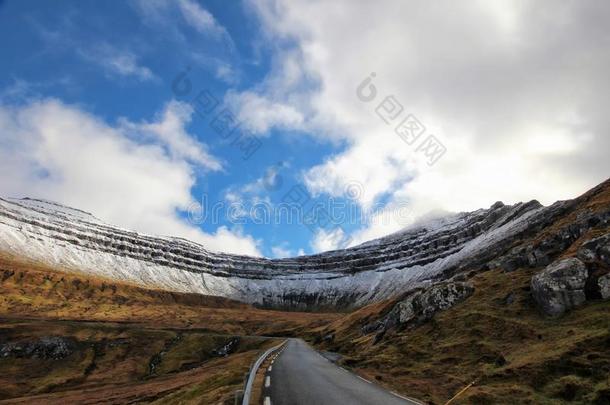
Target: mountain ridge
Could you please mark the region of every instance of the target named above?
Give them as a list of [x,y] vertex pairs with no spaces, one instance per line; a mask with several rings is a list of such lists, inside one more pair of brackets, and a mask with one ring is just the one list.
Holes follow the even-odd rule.
[[204,246],[181,238],[156,237],[126,230],[103,223],[84,211],[37,200],[22,200],[0,199],[0,250],[62,267],[135,283],[143,286],[226,297],[264,307],[303,310],[349,309],[386,299],[408,290],[448,278],[461,271],[481,268],[505,254],[523,235],[536,233],[568,214],[591,194],[608,189],[610,181],[606,181],[582,196],[572,200],[560,201],[547,207],[534,200],[510,205],[495,203],[490,208],[451,215],[433,225],[417,226],[347,249],[285,259],[269,259],[207,251]]

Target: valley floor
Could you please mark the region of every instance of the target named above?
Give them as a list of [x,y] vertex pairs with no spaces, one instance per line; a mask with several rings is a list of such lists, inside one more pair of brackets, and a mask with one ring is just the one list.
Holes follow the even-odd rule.
[[[143,327],[139,325],[95,322],[27,321],[1,320],[0,339],[4,342],[14,342],[12,346],[3,344],[0,355],[7,355],[0,359],[0,398],[2,403],[80,403],[125,403],[144,402],[209,404],[214,403],[233,403],[235,391],[242,388],[245,374],[261,351],[277,343],[276,339],[253,337],[236,337],[232,335],[215,335],[195,330],[181,330]],[[239,339],[228,355],[217,352],[235,339]]]
[[[543,317],[533,300],[529,282],[541,268],[487,269],[461,275],[474,287],[474,293],[463,302],[439,313],[422,325],[391,329],[381,336],[366,330],[365,326],[385,316],[400,298],[367,306],[349,314],[284,312],[258,309],[245,304],[221,298],[148,289],[54,269],[6,256],[0,258],[0,403],[154,403],[233,404],[235,391],[243,387],[245,374],[259,354],[288,336],[304,337],[321,350],[336,353],[338,364],[393,391],[432,404],[443,404],[462,389],[469,387],[453,404],[610,404],[610,302],[594,299],[558,318]],[[573,256],[582,239],[562,255]]]
[[228,299],[145,289],[140,287],[61,271],[6,256],[0,258],[0,403],[119,403],[234,404],[235,391],[243,388],[245,376],[250,366],[261,353],[282,340],[265,336],[293,335],[339,318],[339,314],[318,314],[260,310]]

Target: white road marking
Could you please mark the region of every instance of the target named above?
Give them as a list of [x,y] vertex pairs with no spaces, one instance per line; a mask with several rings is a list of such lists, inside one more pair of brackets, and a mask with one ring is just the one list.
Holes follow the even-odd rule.
[[405,397],[395,392],[391,391],[390,392],[390,393],[397,397],[407,401],[411,402],[415,404],[419,404],[423,405],[424,404],[411,398]]
[[362,380],[370,384],[371,384],[371,381],[368,380],[358,375],[355,376]]
[[[401,395],[397,393],[392,391],[387,391],[396,397],[400,398],[411,403],[419,405],[423,405],[422,403],[410,398]],[[373,382],[362,377],[352,372],[341,366],[337,365],[341,370],[345,372],[353,375],[366,382],[366,383],[373,384]],[[286,347],[285,347],[275,354],[272,359],[271,364],[268,368],[269,373],[272,369],[272,365],[277,357],[282,354]],[[267,376],[265,380],[265,386],[266,388],[270,387],[271,382],[270,380],[270,376]],[[271,405],[270,397],[265,397],[263,405]],[[324,359],[330,362],[330,360],[317,351],[314,352]]]
[[408,400],[408,399],[395,392],[391,391],[390,392],[390,393],[399,398],[406,400]]

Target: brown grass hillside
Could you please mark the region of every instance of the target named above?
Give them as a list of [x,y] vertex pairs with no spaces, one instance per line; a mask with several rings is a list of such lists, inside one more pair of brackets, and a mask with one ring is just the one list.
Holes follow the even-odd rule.
[[344,353],[343,364],[353,368],[366,377],[386,385],[399,392],[437,404],[442,404],[471,382],[477,381],[455,404],[511,404],[610,403],[610,302],[594,302],[572,312],[558,320],[544,318],[536,309],[530,295],[529,282],[534,270],[521,270],[508,274],[497,270],[476,275],[471,280],[476,289],[474,295],[455,307],[439,314],[429,323],[417,328],[388,335],[381,342],[373,344],[373,335],[364,335],[359,327],[383,312],[383,304],[365,308],[322,329],[320,334],[335,333],[335,342],[320,345],[323,349]]
[[[497,268],[483,272],[468,274],[469,280],[475,287],[474,295],[449,310],[437,314],[430,322],[418,327],[388,333],[378,342],[374,343],[374,334],[363,334],[361,326],[379,318],[393,307],[397,299],[371,305],[360,309],[313,332],[310,337],[321,349],[343,353],[342,363],[367,377],[400,392],[434,404],[443,404],[472,382],[473,386],[451,404],[610,404],[610,301],[591,301],[558,319],[545,318],[536,308],[530,290],[530,279],[540,269],[522,268],[509,273]],[[610,206],[610,180],[577,198],[576,203],[566,215],[527,240],[515,243],[535,243],[546,238],[572,223],[585,212],[607,212]],[[599,227],[582,235],[560,257],[573,257],[585,240],[607,233],[610,229]],[[330,334],[334,334],[334,341],[322,340]]]
[[233,404],[235,391],[242,388],[245,374],[251,364],[261,352],[281,340],[252,337],[241,338],[235,352],[226,357],[215,355],[214,350],[233,338],[229,335],[215,335],[189,330],[181,330],[142,328],[129,325],[93,322],[21,321],[3,322],[0,328],[0,340],[24,344],[49,336],[60,337],[71,342],[71,353],[64,358],[26,357],[13,356],[0,359],[0,403],[84,404],[105,403],[161,402],[167,404]]
[[[338,318],[335,314],[318,314],[261,310],[248,305],[223,298],[146,289],[134,285],[69,273],[43,265],[0,255],[0,403],[112,403],[233,404],[235,390],[242,388],[245,374],[256,357],[267,348],[281,341],[277,338],[266,338],[261,335],[285,335],[298,334]],[[44,349],[29,353],[15,348],[33,347],[48,338],[59,339],[69,346],[68,355],[58,357]],[[239,340],[231,355],[224,357],[214,352],[238,336]],[[6,347],[12,347],[14,351],[5,356]]]
[[214,333],[272,335],[299,328],[305,328],[326,323],[339,315],[274,311],[257,309],[249,305],[223,298],[142,288],[134,285],[77,274],[62,272],[44,265],[20,260],[4,255],[0,259],[0,317],[21,319],[26,318],[142,323],[156,326],[206,329]]

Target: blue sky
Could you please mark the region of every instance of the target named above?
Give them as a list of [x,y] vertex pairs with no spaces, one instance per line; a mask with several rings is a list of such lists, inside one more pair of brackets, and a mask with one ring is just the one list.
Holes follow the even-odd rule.
[[[134,122],[150,119],[172,100],[190,102],[199,91],[208,91],[221,103],[228,90],[241,91],[257,85],[269,71],[271,46],[262,39],[260,22],[249,17],[247,8],[237,2],[228,8],[225,1],[187,2],[195,9],[213,16],[215,26],[198,26],[183,16],[180,8],[169,4],[148,10],[144,2],[102,2],[96,1],[66,2],[8,1],[0,9],[3,57],[0,84],[6,103],[25,104],[34,99],[56,99],[65,104],[85,111],[112,125],[124,119]],[[222,163],[222,170],[209,170],[193,165],[195,183],[189,191],[195,201],[224,202],[227,192],[241,189],[277,169],[274,184],[251,192],[273,204],[279,203],[293,186],[302,185],[301,172],[320,162],[342,146],[309,137],[297,130],[272,128],[256,136],[262,143],[253,155],[244,160],[245,152],[220,137],[210,126],[215,113],[221,110],[220,106],[208,116],[193,115],[192,120],[184,126],[195,140],[206,145],[209,154]],[[312,230],[301,224],[256,224],[247,217],[232,221],[222,214],[219,222],[206,221],[197,225],[211,234],[220,226],[234,228],[258,241],[258,248],[263,255],[274,256],[283,250],[311,252]],[[187,96],[178,96],[172,89],[172,83],[186,68],[193,90]],[[177,208],[178,215],[185,221],[189,220],[188,210]],[[348,229],[353,230],[359,224],[353,223]],[[39,197],[34,190],[30,197]],[[251,202],[244,200],[247,209]],[[156,231],[152,226],[147,231]]]
[[[536,198],[545,203],[573,196],[604,179],[608,173],[605,99],[609,58],[602,50],[608,29],[599,16],[608,15],[608,7],[593,2],[571,3],[549,9],[532,3],[470,1],[457,8],[449,2],[440,7],[390,0],[372,4],[338,1],[332,3],[289,0],[203,0],[59,1],[9,0],[0,2],[0,168],[6,177],[0,186],[2,196],[46,198],[90,211],[110,223],[143,232],[188,237],[211,249],[275,257],[316,252],[351,245],[395,231],[428,215],[476,209],[502,199],[508,203]],[[266,207],[274,215],[295,186],[310,198],[298,207],[304,216],[317,203],[327,204],[306,224],[286,220],[257,222],[250,207]],[[218,221],[198,221],[195,214],[201,201],[224,206]],[[212,123],[222,110],[240,127],[224,139]],[[195,98],[202,93],[219,103],[210,113],[202,114]],[[400,135],[400,123],[419,123],[422,134]],[[260,145],[252,154],[239,148],[245,141]],[[373,88],[376,96],[371,102],[358,95]],[[341,213],[326,221],[331,202]],[[191,84],[187,94],[175,91],[174,84],[184,85]],[[227,216],[232,203],[238,218]]]

